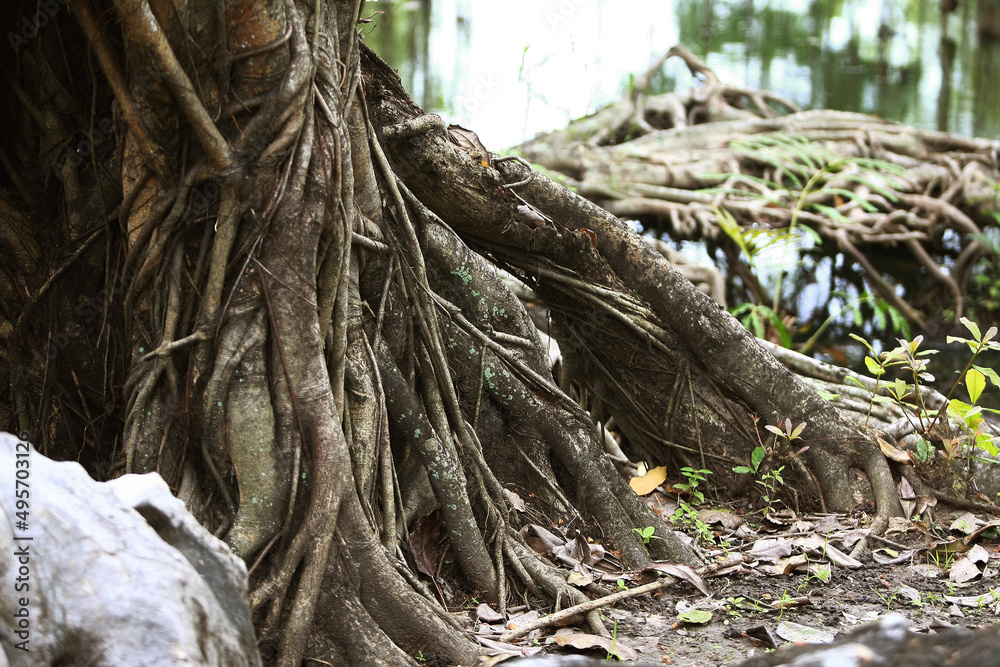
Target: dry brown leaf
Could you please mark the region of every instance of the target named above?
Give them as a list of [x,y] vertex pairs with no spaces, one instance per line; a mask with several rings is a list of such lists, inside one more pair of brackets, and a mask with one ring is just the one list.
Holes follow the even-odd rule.
[[456,144],[479,160],[484,167],[490,166],[490,157],[488,151],[474,132],[458,125],[449,125],[448,129],[452,139]]
[[409,536],[408,543],[410,551],[419,572],[431,577],[435,575],[437,561],[440,556],[438,545],[438,539],[441,525],[439,512],[436,511],[418,520]]
[[908,465],[912,463],[909,453],[906,452],[896,447],[881,437],[877,436],[878,443],[882,452],[886,457],[895,462]]
[[665,466],[661,466],[650,469],[643,475],[631,478],[628,482],[637,495],[644,496],[650,493],[666,480],[667,471]]
[[646,571],[655,570],[682,580],[686,581],[696,588],[706,596],[712,595],[701,576],[690,567],[682,564],[659,561],[651,561],[649,565],[645,568]]
[[573,634],[558,635],[554,637],[555,642],[561,646],[571,646],[580,650],[601,649],[621,660],[635,660],[638,656],[637,652],[623,645],[614,638],[608,638],[590,634],[579,633]]

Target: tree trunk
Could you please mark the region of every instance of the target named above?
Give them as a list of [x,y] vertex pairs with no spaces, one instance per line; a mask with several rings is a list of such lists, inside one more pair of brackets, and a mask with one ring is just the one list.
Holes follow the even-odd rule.
[[[641,568],[651,557],[696,562],[696,557],[633,492],[603,452],[604,434],[592,422],[613,417],[635,453],[651,462],[698,463],[725,484],[758,441],[751,415],[807,422],[805,458],[829,507],[853,505],[846,481],[850,465],[868,472],[883,517],[900,512],[889,469],[876,444],[774,359],[731,317],[693,287],[651,246],[613,216],[514,161],[497,159],[412,104],[392,71],[356,37],[363,3],[237,2],[218,3],[73,0],[71,16],[59,8],[2,69],[18,106],[3,117],[2,250],[11,263],[0,279],[4,308],[0,328],[13,390],[1,399],[8,429],[32,432],[43,453],[82,461],[96,477],[157,470],[195,514],[251,566],[251,598],[266,663],[298,665],[304,656],[337,664],[472,663],[479,653],[412,572],[404,554],[413,522],[436,510],[453,565],[448,571],[466,592],[505,604],[508,596],[539,592],[571,604],[585,598],[555,568],[524,547],[510,494],[531,499],[532,512],[612,543],[627,568]],[[537,328],[496,268],[503,267],[531,286],[551,315],[551,330],[564,352],[562,388],[553,377]],[[38,12],[26,2],[4,12],[9,21]],[[643,541],[633,528],[648,526],[662,539]],[[596,396],[583,407],[568,394]]]

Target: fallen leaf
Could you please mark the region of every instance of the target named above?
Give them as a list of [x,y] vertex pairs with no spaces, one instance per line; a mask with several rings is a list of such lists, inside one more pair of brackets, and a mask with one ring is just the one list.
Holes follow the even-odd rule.
[[575,586],[585,586],[591,584],[594,580],[593,574],[584,568],[581,564],[577,564],[567,576],[567,584]]
[[483,166],[490,166],[489,153],[478,137],[475,132],[454,124],[448,126],[449,133],[454,143],[470,154],[479,159]]
[[986,549],[978,544],[974,546],[967,552],[966,557],[971,561],[978,564],[984,564],[988,562],[990,557]]
[[650,493],[666,480],[667,471],[665,466],[660,466],[651,469],[643,475],[629,479],[629,485],[637,495],[644,496]]
[[921,593],[912,587],[907,585],[902,585],[897,589],[896,594],[910,602],[921,600]]
[[645,569],[646,571],[655,570],[674,577],[688,582],[702,593],[707,596],[711,594],[704,580],[689,566],[677,563],[673,563],[658,561],[652,561]]
[[715,510],[704,509],[698,511],[698,516],[701,521],[707,525],[718,524],[729,530],[735,530],[745,523],[742,518],[730,512]]
[[807,643],[812,644],[831,643],[835,638],[835,634],[828,631],[788,621],[784,621],[779,623],[776,629],[776,634],[783,639],[795,643]]
[[862,563],[847,554],[832,546],[828,546],[825,551],[825,556],[837,566],[852,569],[857,569],[862,567]]
[[981,573],[977,565],[966,556],[955,561],[949,571],[949,580],[955,583],[965,583],[978,577]]
[[883,454],[892,461],[903,464],[911,464],[912,462],[908,453],[896,447],[885,440],[881,436],[877,436],[878,443]]
[[906,550],[902,552],[897,552],[894,550],[886,548],[881,548],[873,551],[872,554],[873,559],[876,563],[884,565],[889,564],[897,564],[905,562],[909,562],[912,558],[915,552],[914,550]]
[[525,512],[527,508],[525,502],[521,499],[519,495],[506,488],[501,489],[510,504],[517,512]]
[[601,649],[621,660],[633,660],[638,657],[638,653],[632,649],[625,646],[615,638],[609,638],[591,634],[577,633],[571,634],[555,635],[554,640],[559,646],[571,646],[580,650]]
[[431,577],[435,574],[440,552],[438,546],[438,539],[440,532],[440,513],[436,511],[421,518],[416,522],[408,540],[409,549],[419,572]]
[[791,540],[783,539],[764,539],[755,542],[749,553],[750,559],[759,560],[774,563],[780,558],[788,557],[792,551],[792,544]]
[[707,624],[712,618],[713,614],[709,611],[695,608],[692,608],[677,614],[677,619],[685,623],[696,624]]
[[488,623],[496,623],[503,620],[502,616],[486,603],[481,603],[476,607],[477,616],[480,621]]
[[975,531],[980,522],[972,512],[966,512],[955,519],[949,527],[949,530],[961,532],[968,535]]

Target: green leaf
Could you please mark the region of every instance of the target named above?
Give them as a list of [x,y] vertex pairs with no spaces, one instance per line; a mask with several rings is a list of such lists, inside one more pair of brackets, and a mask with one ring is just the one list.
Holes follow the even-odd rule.
[[896,308],[886,303],[887,307],[887,311],[892,321],[894,331],[902,333],[906,338],[910,338],[910,330],[908,322]]
[[871,393],[871,389],[868,387],[858,379],[849,375],[845,377],[845,381],[851,382],[855,384],[867,392]]
[[753,472],[751,469],[745,466],[737,466],[733,468],[734,472],[738,474],[747,474]]
[[841,394],[835,394],[816,389],[817,393],[823,399],[828,401],[832,401],[837,399],[841,397]]
[[992,457],[996,457],[1000,451],[994,443],[994,440],[991,435],[984,433],[980,433],[975,440],[976,446],[988,452]]
[[1000,377],[994,369],[986,367],[982,367],[973,365],[973,369],[977,370],[990,380],[993,385],[1000,388]]
[[798,437],[804,429],[806,425],[806,422],[802,422],[795,427],[791,434],[790,439],[794,439]]
[[889,388],[896,398],[901,399],[906,395],[909,389],[909,385],[901,379],[898,378],[893,381]]
[[972,403],[975,404],[985,387],[985,378],[984,374],[972,367],[966,374],[966,386]]
[[791,337],[784,323],[778,314],[770,310],[769,318],[772,324],[772,325],[779,335],[780,343],[782,347],[787,349],[791,348]]
[[862,337],[853,333],[849,333],[849,336],[854,339],[861,343],[874,355],[876,354],[874,349],[868,341]]
[[859,306],[856,302],[849,305],[853,313],[854,327],[861,327],[863,323],[863,315]]
[[761,446],[758,445],[753,451],[751,455],[751,463],[754,470],[758,469],[760,465],[766,454],[765,449]]
[[899,199],[891,191],[882,186],[880,182],[884,178],[872,178],[855,174],[843,174],[843,178],[859,183],[880,194],[891,202],[895,203]]
[[708,623],[712,618],[712,612],[699,609],[689,609],[677,615],[678,620],[686,623],[701,624]]
[[877,330],[882,331],[886,330],[887,321],[885,312],[880,306],[879,302],[876,302],[874,306],[875,326]]
[[958,399],[952,399],[947,406],[948,411],[964,419],[965,415],[973,406]]
[[813,204],[813,208],[835,221],[846,225],[851,224],[851,220],[838,211],[833,207],[821,204]]
[[867,356],[864,358],[866,366],[871,374],[876,376],[880,376],[886,371],[876,360],[869,356]]
[[982,336],[979,329],[978,325],[974,322],[967,318],[963,317],[959,321],[971,332],[974,338],[977,342],[982,340]]
[[825,194],[838,194],[843,197],[851,200],[857,204],[867,212],[871,213],[877,211],[877,208],[860,195],[850,190],[839,188],[823,188],[822,192]]

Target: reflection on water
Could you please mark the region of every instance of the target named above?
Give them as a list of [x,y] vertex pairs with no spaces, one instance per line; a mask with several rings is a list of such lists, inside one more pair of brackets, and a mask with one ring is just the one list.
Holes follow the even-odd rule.
[[[541,131],[559,128],[623,94],[631,76],[640,74],[655,57],[681,41],[709,63],[727,84],[772,89],[805,108],[830,108],[872,113],[916,126],[990,138],[1000,138],[1000,44],[980,38],[977,28],[988,19],[977,14],[977,7],[991,8],[995,0],[962,0],[953,13],[942,14],[938,0],[700,0],[672,3],[661,0],[569,0],[488,2],[468,0],[413,0],[366,3],[366,9],[381,11],[364,39],[399,72],[406,88],[422,107],[475,130],[491,150],[507,147]],[[669,62],[654,84],[661,91],[690,87],[692,81],[679,62]]]
[[[512,146],[540,131],[557,129],[621,96],[649,63],[677,42],[687,45],[731,85],[771,89],[803,108],[828,108],[871,113],[918,127],[1000,139],[1000,42],[979,37],[982,26],[1000,31],[1000,0],[958,0],[955,12],[941,13],[953,0],[690,0],[675,3],[662,0],[512,0],[502,3],[467,0],[410,0],[366,3],[366,11],[381,11],[365,29],[365,40],[400,73],[404,86],[423,108],[474,130],[492,151]],[[860,325],[851,318],[849,305],[867,292],[859,273],[844,270],[844,257],[805,248],[793,259],[759,257],[756,264],[764,282],[772,285],[778,271],[787,270],[785,302],[797,313],[805,335],[846,306],[842,320],[826,331],[834,353],[847,352],[858,365],[864,349],[844,347],[847,331],[857,331],[888,346],[895,345],[893,333],[873,331],[873,316]],[[655,93],[688,88],[694,84],[681,62],[667,62],[653,82]],[[686,244],[682,251],[693,259],[712,262],[703,244]],[[946,331],[927,331],[931,338],[941,338]]]

